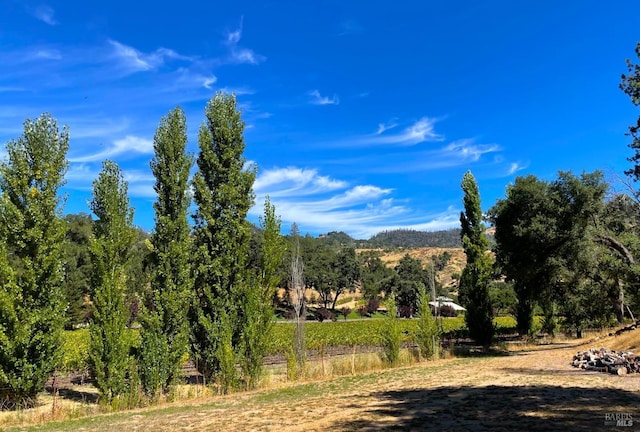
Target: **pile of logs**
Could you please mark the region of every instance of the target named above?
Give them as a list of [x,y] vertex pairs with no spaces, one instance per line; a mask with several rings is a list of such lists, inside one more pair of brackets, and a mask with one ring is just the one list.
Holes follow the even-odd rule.
[[587,351],[578,352],[573,358],[572,365],[578,368],[602,372],[607,372],[619,375],[625,375],[628,373],[640,373],[640,357],[636,357],[631,351],[627,352],[618,352],[604,348],[596,349],[592,348]]

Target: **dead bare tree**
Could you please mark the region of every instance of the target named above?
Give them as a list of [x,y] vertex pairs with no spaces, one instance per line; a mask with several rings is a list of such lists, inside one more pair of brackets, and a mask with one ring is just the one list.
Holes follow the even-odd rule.
[[292,230],[293,248],[292,252],[291,271],[291,275],[289,297],[295,313],[296,326],[293,344],[293,349],[297,366],[297,375],[299,376],[304,369],[306,358],[305,335],[305,327],[306,307],[304,278],[303,274],[304,266],[301,256],[300,249],[300,245],[297,225],[293,223]]

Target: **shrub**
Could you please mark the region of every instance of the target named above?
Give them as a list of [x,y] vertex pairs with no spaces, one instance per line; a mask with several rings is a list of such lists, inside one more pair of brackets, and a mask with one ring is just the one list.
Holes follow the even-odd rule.
[[368,315],[368,311],[366,306],[364,305],[362,305],[357,308],[357,313],[362,317],[367,317]]
[[395,365],[398,360],[400,352],[400,346],[402,338],[402,332],[397,315],[397,308],[393,294],[386,302],[387,311],[387,315],[384,320],[384,325],[381,332],[381,338],[386,361],[391,365]]
[[335,321],[335,314],[323,307],[319,308],[316,312],[316,319],[320,322],[327,320]]
[[346,307],[342,307],[340,311],[343,316],[346,321],[348,316],[351,312],[351,308],[344,306]]
[[401,306],[399,309],[399,316],[403,318],[411,318],[413,315],[413,308],[410,306]]
[[376,298],[373,298],[368,300],[366,307],[367,312],[369,315],[373,314],[377,312],[380,305],[380,301]]
[[445,317],[456,317],[458,314],[456,310],[451,306],[447,305],[442,305],[440,308],[440,316]]
[[429,304],[429,298],[423,285],[419,288],[418,305],[418,313],[417,328],[414,335],[415,341],[419,348],[421,357],[429,359],[436,355],[439,345],[439,333],[436,322],[431,312],[431,308]]

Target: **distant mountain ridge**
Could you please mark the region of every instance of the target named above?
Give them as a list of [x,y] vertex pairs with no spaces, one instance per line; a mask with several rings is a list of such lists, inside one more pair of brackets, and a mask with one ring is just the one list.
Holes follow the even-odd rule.
[[323,242],[335,246],[346,246],[360,248],[395,248],[402,247],[409,248],[428,247],[451,248],[461,248],[460,229],[456,228],[454,229],[435,231],[421,231],[406,229],[401,229],[386,231],[376,234],[368,240],[360,240],[354,239],[346,233],[334,231],[318,236]]
[[409,248],[424,247],[457,248],[461,248],[460,229],[455,227],[454,229],[435,231],[421,231],[406,229],[400,229],[388,231],[384,231],[373,236],[368,241],[370,247],[405,247]]

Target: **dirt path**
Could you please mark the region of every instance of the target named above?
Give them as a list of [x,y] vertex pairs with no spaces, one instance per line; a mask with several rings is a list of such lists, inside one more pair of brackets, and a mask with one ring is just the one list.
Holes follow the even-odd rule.
[[[281,388],[214,398],[198,403],[167,405],[160,408],[105,415],[49,426],[49,430],[159,431],[164,430],[203,431],[217,430],[250,431],[313,431],[336,430],[357,431],[400,430],[511,431],[515,430],[554,431],[640,430],[640,376],[621,377],[576,369],[568,365],[570,358],[580,347],[575,344],[554,344],[507,356],[463,358],[423,363],[415,366],[356,376],[342,377],[320,382],[287,385]],[[632,420],[634,426],[621,428],[605,424],[609,417],[617,415]]]

